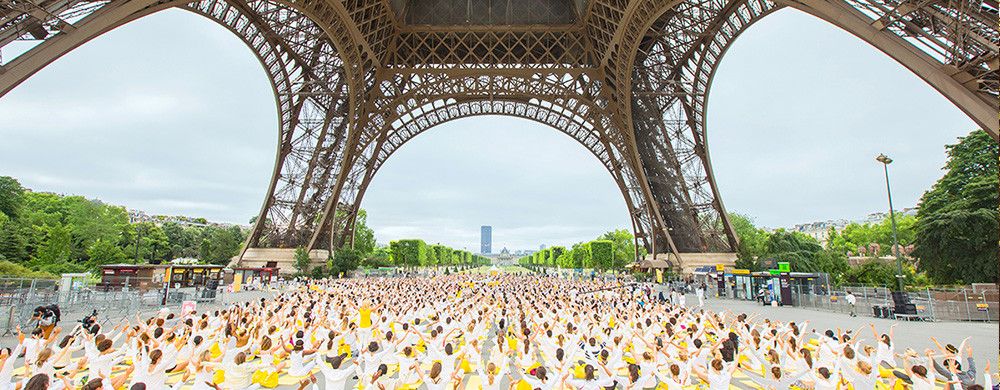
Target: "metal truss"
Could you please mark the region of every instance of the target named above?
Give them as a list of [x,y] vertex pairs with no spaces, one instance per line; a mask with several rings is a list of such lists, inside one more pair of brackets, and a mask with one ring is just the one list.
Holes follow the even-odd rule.
[[544,123],[580,142],[605,166],[626,200],[638,244],[655,253],[671,253],[676,263],[684,252],[735,252],[738,244],[712,173],[705,118],[712,77],[727,48],[745,29],[775,10],[788,6],[811,14],[856,35],[904,65],[953,102],[994,137],[998,137],[998,33],[997,0],[291,0],[0,0],[0,49],[18,39],[36,44],[20,55],[0,59],[0,96],[72,49],[120,25],[166,8],[177,7],[198,13],[228,28],[254,51],[272,81],[280,120],[279,141],[271,184],[246,247],[332,249],[351,242],[353,221],[370,182],[388,158],[405,143],[440,123],[477,115],[509,115]]

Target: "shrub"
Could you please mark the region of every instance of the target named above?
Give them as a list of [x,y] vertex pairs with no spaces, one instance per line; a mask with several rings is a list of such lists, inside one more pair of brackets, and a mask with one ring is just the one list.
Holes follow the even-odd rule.
[[605,240],[598,240],[590,242],[592,264],[590,265],[594,268],[601,269],[608,269],[613,265],[614,255],[612,242]]
[[0,260],[0,275],[10,277],[33,278],[56,279],[57,275],[48,272],[40,271],[33,271],[30,269],[19,264],[4,260]]

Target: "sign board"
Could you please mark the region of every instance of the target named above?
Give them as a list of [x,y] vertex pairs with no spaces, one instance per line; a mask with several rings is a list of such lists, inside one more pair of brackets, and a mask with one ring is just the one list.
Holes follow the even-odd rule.
[[771,269],[767,271],[773,276],[777,276],[781,274],[780,270],[775,269]]
[[661,269],[657,269],[655,270],[656,274],[656,282],[659,283],[663,283],[663,272]]
[[984,311],[982,312],[988,311],[989,305],[985,303],[978,303],[977,302],[976,307],[978,311]]
[[777,263],[778,267],[778,271],[781,272],[786,272],[784,273],[790,272],[790,263],[788,262],[779,262]]
[[723,272],[725,268],[725,265],[723,264],[716,264],[715,269],[719,272]]
[[181,316],[185,316],[195,311],[196,309],[196,301],[183,301],[182,305],[181,306]]
[[838,297],[836,295],[832,295],[830,298],[831,302],[836,302],[838,301]]
[[734,269],[732,273],[734,275],[750,275],[751,273],[752,272],[748,269]]
[[780,282],[779,284],[780,288],[781,304],[784,305],[792,305],[792,297],[790,285],[790,276],[787,272],[782,272],[779,277]]

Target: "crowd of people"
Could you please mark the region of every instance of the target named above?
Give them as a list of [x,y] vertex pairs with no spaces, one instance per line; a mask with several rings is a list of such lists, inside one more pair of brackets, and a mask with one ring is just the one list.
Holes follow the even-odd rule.
[[17,345],[0,350],[0,390],[79,389],[256,389],[260,388],[389,389],[679,389],[700,388],[829,389],[948,388],[980,389],[993,386],[989,365],[979,372],[972,356],[973,340],[960,340],[958,346],[930,341],[924,352],[897,348],[893,329],[881,334],[873,326],[852,330],[813,330],[807,322],[780,322],[754,315],[703,310],[698,304],[688,307],[682,294],[672,293],[668,300],[651,288],[614,282],[496,273],[428,277],[304,280],[289,284],[268,298],[234,304],[220,311],[179,313],[163,310],[148,318],[139,316],[116,326],[93,322],[65,330],[51,324],[19,334]]

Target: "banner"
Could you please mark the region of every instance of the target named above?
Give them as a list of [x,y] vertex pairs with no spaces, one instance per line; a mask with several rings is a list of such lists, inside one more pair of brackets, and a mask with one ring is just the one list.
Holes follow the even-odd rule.
[[183,301],[182,305],[181,306],[181,315],[182,317],[187,315],[195,311],[197,302],[193,301]]
[[659,283],[663,283],[663,272],[661,269],[657,269],[655,270],[656,274],[656,282]]

